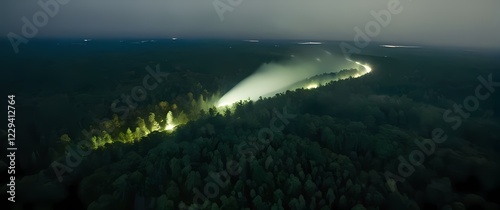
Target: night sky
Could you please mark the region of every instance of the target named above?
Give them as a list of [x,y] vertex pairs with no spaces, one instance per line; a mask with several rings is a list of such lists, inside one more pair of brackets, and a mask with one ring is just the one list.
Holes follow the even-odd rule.
[[[207,0],[66,0],[66,5],[59,4],[59,10],[38,33],[35,37],[110,38],[225,38],[248,39],[290,39],[313,40],[345,40],[352,41],[355,35],[354,27],[364,28],[369,21],[375,20],[370,11],[387,10],[389,0],[364,0],[360,1],[320,0],[309,1],[301,0],[221,0],[217,1]],[[380,34],[372,40],[390,43],[405,43],[431,45],[499,48],[500,44],[500,0],[442,0],[438,1],[424,0],[413,1],[409,0],[400,0],[400,14],[393,14],[392,19],[386,27],[381,28]],[[35,1],[3,0],[0,4],[0,29],[5,39],[10,31],[21,36],[22,16],[32,20],[35,13],[42,10],[37,2],[47,2],[48,0]],[[227,11],[219,14],[214,5],[219,5],[219,9]]]

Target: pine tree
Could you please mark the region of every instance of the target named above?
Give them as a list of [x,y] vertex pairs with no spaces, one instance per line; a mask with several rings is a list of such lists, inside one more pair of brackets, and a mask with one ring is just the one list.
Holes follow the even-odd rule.
[[125,143],[129,142],[127,140],[127,136],[124,134],[126,133],[120,132],[118,136],[118,141],[123,142],[121,143]]
[[145,120],[140,117],[138,117],[137,122],[138,120],[137,124],[139,129],[140,129],[141,133],[140,137],[144,136],[150,133],[150,132],[146,126]]
[[218,110],[214,107],[210,107],[212,108],[209,108],[209,115],[213,117],[214,116],[216,115],[217,111]]
[[173,119],[173,115],[171,111],[170,110],[167,114],[166,119],[166,124],[165,129],[168,130],[172,130],[174,127]]
[[143,131],[138,127],[137,126],[134,132],[134,141],[138,141],[143,137],[142,133]]
[[113,143],[113,139],[112,138],[106,131],[102,131],[103,139],[104,143],[109,144]]
[[99,136],[94,136],[93,139],[94,142],[95,140],[96,144],[96,149],[99,147],[103,147],[105,145],[105,141]]
[[206,104],[204,99],[203,95],[200,94],[199,98],[197,103],[198,103],[201,109],[205,109],[206,108],[205,105]]
[[126,139],[127,143],[131,143],[134,142],[135,137],[130,128],[127,128],[126,132],[125,136],[126,134]]
[[185,111],[181,111],[177,117],[176,120],[177,124],[184,124],[188,122],[189,122],[189,120],[187,116],[184,112]]
[[193,108],[197,107],[197,104],[195,100],[193,99],[191,99],[190,103],[192,108]]
[[224,116],[228,118],[231,116],[231,110],[228,108],[226,108],[224,112]]
[[151,129],[149,130],[153,131],[156,131],[160,129],[160,125],[159,124],[155,119],[155,115],[154,113],[150,113],[149,117],[149,121],[151,125]]
[[92,149],[98,149],[99,145],[99,143],[96,136],[92,136],[91,140],[92,144]]

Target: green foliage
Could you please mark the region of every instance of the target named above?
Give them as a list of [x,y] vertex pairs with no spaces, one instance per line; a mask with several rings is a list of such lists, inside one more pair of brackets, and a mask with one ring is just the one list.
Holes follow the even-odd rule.
[[155,114],[154,113],[150,113],[148,119],[148,120],[150,124],[150,129],[148,130],[152,131],[156,131],[160,129],[160,125],[159,124],[156,120],[155,118],[156,118]]
[[102,140],[105,144],[109,144],[113,143],[113,140],[110,134],[109,135],[106,131],[102,131]]
[[140,131],[141,132],[140,137],[144,136],[150,133],[150,131],[147,127],[145,121],[140,117],[138,117],[137,120],[137,124]]
[[136,138],[130,128],[127,128],[125,135],[126,142],[129,143],[133,143]]
[[[397,191],[391,193],[386,187],[381,170],[397,168],[396,157],[403,151],[415,148],[412,137],[429,138],[429,131],[442,117],[442,109],[438,105],[447,102],[431,91],[412,91],[411,99],[402,91],[374,79],[375,75],[371,77],[345,80],[312,90],[287,91],[272,98],[261,98],[256,102],[240,101],[231,109],[218,110],[201,84],[190,87],[184,92],[177,90],[164,95],[171,103],[164,101],[141,108],[130,113],[131,119],[121,121],[115,114],[111,120],[102,123],[106,130],[91,139],[93,149],[99,149],[81,164],[85,170],[75,169],[75,181],[82,176],[83,180],[79,190],[80,196],[89,209],[117,207],[111,202],[122,203],[126,193],[149,193],[153,199],[148,200],[149,207],[157,209],[176,209],[182,203],[188,206],[192,205],[193,189],[203,189],[208,182],[213,182],[212,174],[226,170],[228,161],[235,160],[241,170],[227,179],[228,185],[220,188],[217,195],[210,199],[209,209],[242,209],[241,203],[256,209],[363,209],[384,208],[390,206],[403,209],[416,206],[407,199],[423,192],[436,195],[421,198],[427,202],[438,203],[440,207],[461,199],[448,195],[453,193],[448,184],[456,180],[446,181],[445,192],[440,194],[435,189],[440,184],[429,181],[434,176],[455,175],[449,171],[460,171],[466,178],[471,172],[467,168],[487,168],[488,164],[478,165],[485,162],[486,156],[463,144],[459,152],[446,148],[438,148],[430,168],[418,172],[420,179],[408,178],[407,182],[395,184]],[[276,126],[284,126],[278,131],[272,131],[273,140],[269,142],[260,141],[256,137],[261,129],[269,128],[273,118]],[[294,99],[287,109],[298,117],[286,121],[278,113],[288,99]],[[105,165],[131,156],[130,150],[139,152],[138,162]],[[464,159],[471,165],[457,167],[441,156],[445,154],[454,154],[454,162]],[[165,125],[177,125],[176,131],[160,133],[151,131],[162,131]],[[418,98],[436,99],[436,104],[423,104]],[[130,145],[108,145],[117,141],[125,143],[137,143]],[[62,142],[70,142],[69,135],[59,137]],[[249,150],[241,151],[238,145],[246,145]],[[416,179],[423,186],[411,186]],[[480,156],[470,160],[461,157]],[[85,171],[90,174],[81,175],[78,171]],[[251,161],[245,160],[249,156],[253,157]],[[482,179],[480,183],[490,183]],[[441,168],[435,172],[430,169]],[[88,186],[97,186],[93,190]]]

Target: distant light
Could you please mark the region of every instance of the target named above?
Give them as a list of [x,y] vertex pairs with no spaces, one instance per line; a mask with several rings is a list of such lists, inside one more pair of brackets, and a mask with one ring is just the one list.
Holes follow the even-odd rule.
[[421,46],[412,46],[396,45],[380,45],[381,47],[390,48],[421,48]]
[[173,37],[172,40],[174,40],[174,41],[178,39],[175,37]]
[[317,61],[320,62],[321,62],[321,59],[320,58],[316,58]]
[[87,42],[91,41],[91,39],[85,39],[82,41]]
[[306,45],[319,45],[323,43],[321,42],[301,42],[297,44]]
[[255,43],[259,42],[259,40],[245,40],[243,41]]

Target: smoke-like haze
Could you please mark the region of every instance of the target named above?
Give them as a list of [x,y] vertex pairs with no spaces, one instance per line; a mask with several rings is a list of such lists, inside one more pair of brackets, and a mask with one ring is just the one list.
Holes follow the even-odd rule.
[[330,53],[326,51],[321,53],[309,54],[302,56],[298,55],[286,61],[280,62],[275,62],[263,64],[255,73],[243,80],[221,98],[218,103],[218,106],[223,106],[232,104],[238,101],[247,99],[256,100],[261,96],[263,97],[272,96],[280,92],[293,84],[313,76],[324,73],[337,72],[347,69],[363,67],[359,64],[346,60],[343,56]]

